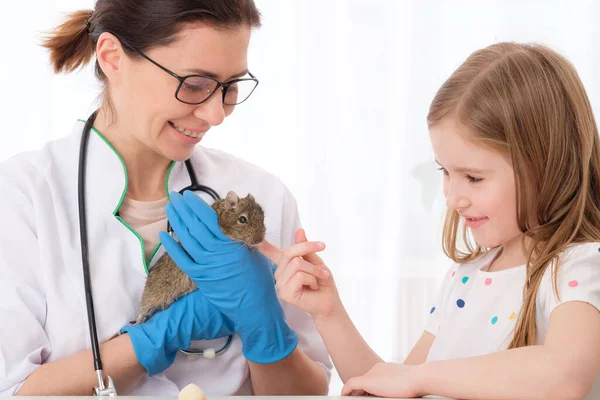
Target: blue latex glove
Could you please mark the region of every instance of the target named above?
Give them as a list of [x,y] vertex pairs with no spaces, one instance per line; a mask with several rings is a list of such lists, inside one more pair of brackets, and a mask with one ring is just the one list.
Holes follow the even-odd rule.
[[125,326],[121,329],[121,333],[128,333],[131,339],[138,360],[151,376],[161,372],[171,366],[179,349],[188,349],[192,340],[208,340],[225,337],[234,334],[233,323],[229,320],[199,291],[195,290],[177,300],[167,309],[156,313],[148,320],[142,324]]
[[243,244],[234,241],[225,236],[219,227],[217,214],[208,204],[192,192],[186,191],[183,196],[177,193],[171,193],[171,203],[166,206],[167,217],[183,248],[167,233],[161,231],[160,238],[166,250],[178,266],[195,282],[199,289],[224,315],[235,323],[235,328],[242,342],[242,352],[248,360],[258,363],[273,363],[285,358],[296,348],[298,341],[297,334],[287,324],[284,313],[276,293],[272,270],[272,263],[257,250],[251,250]]

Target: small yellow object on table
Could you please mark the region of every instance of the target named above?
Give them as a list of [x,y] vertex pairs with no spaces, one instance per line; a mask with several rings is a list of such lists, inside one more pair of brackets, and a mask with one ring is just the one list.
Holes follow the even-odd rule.
[[207,400],[204,391],[198,386],[192,383],[184,387],[179,393],[178,400]]

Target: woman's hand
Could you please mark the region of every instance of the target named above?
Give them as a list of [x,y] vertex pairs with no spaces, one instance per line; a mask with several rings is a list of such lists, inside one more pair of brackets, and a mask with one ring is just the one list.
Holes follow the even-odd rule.
[[[295,244],[282,251],[270,243],[265,241],[258,246],[258,250],[273,261],[278,266],[274,275],[279,296],[283,300],[311,314],[316,320],[330,316],[341,308],[341,302],[331,272],[320,257],[313,251],[315,246],[308,242],[303,229],[299,229],[295,235]],[[317,249],[319,251],[325,248],[325,244],[319,243]]]
[[174,261],[194,282],[210,302],[235,324],[235,329],[243,343],[242,352],[248,360],[258,363],[273,363],[285,358],[296,348],[298,341],[297,334],[287,324],[284,313],[276,293],[271,262],[258,251],[249,249],[246,245],[236,242],[225,236],[218,224],[218,217],[215,211],[203,200],[192,192],[185,192],[183,196],[176,193],[171,193],[171,203],[166,206],[167,216],[183,248],[166,233],[161,232],[160,237],[165,248]]
[[363,376],[355,377],[348,380],[345,384],[342,390],[342,396],[361,396],[370,395],[382,397],[417,398],[426,395],[420,392],[417,377],[417,370],[418,366],[382,362],[377,364]]
[[158,312],[144,323],[126,326],[121,329],[121,333],[129,333],[138,361],[151,376],[163,371],[173,363],[178,350],[189,348],[192,340],[208,340],[225,337],[235,333],[233,323],[224,316],[198,289],[180,298],[166,309]]

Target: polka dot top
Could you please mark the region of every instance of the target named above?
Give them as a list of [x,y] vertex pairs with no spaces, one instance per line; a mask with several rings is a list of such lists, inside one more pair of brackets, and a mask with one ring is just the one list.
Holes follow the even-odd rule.
[[[500,249],[494,249],[474,262],[466,264],[454,264],[446,273],[436,300],[428,309],[428,319],[425,329],[436,337],[427,357],[427,361],[444,360],[475,356],[505,350],[510,343],[522,305],[524,287],[526,279],[526,265],[495,272],[483,271]],[[552,280],[552,271],[556,266],[548,267],[543,278],[537,296],[536,320],[538,331],[538,343],[544,343],[549,325],[550,314],[558,305],[570,301],[581,301],[589,303],[600,310],[600,242],[571,245],[560,257],[557,284],[560,300],[555,296]],[[600,376],[597,376],[592,392],[585,399],[600,399]]]

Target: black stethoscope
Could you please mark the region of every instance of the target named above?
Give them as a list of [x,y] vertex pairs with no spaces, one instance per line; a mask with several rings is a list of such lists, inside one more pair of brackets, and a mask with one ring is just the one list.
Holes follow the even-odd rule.
[[[86,122],[83,131],[80,148],[78,170],[78,197],[80,230],[81,250],[88,321],[95,369],[99,385],[93,389],[93,396],[117,396],[114,383],[111,377],[107,375],[107,385],[105,385],[102,372],[102,365],[99,348],[91,288],[87,233],[85,203],[85,173],[87,149],[87,145],[92,127],[97,115],[98,109],[90,115]],[[178,192],[182,194],[185,191],[202,191],[208,194],[215,200],[219,200],[220,196],[211,188],[198,183],[190,159],[185,162],[191,184]],[[232,335],[229,335],[226,344],[219,350],[208,348],[203,350],[189,349],[180,351],[190,358],[201,356],[211,359],[220,354],[224,353],[230,346],[232,342]],[[172,231],[169,223],[166,231]]]

